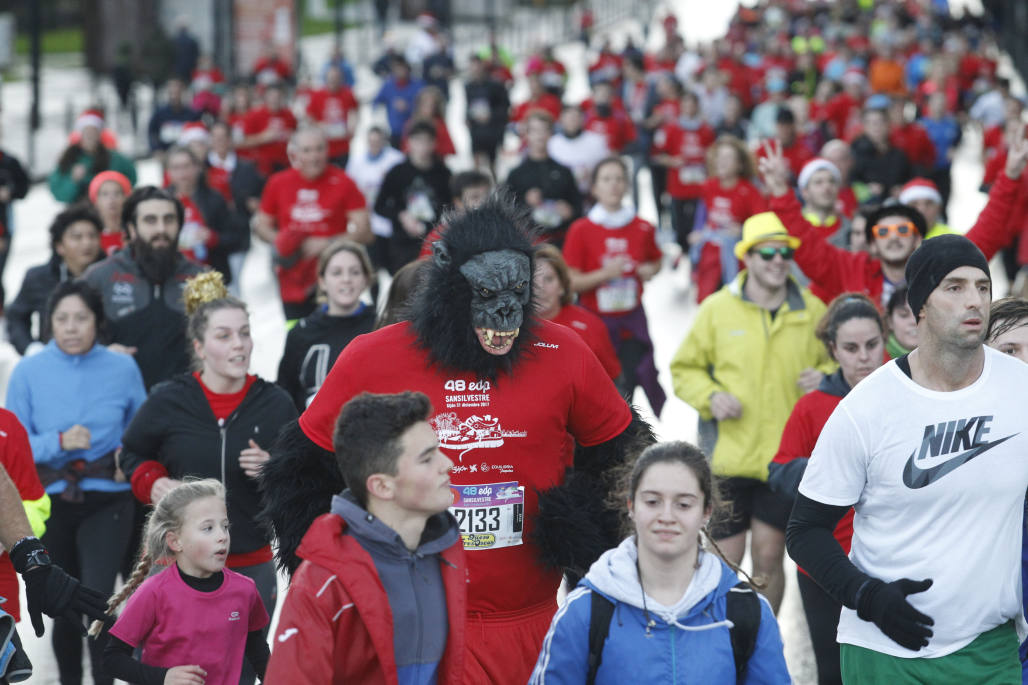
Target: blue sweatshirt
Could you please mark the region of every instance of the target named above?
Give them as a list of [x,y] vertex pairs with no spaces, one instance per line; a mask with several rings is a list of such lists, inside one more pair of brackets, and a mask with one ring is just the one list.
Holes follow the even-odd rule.
[[402,134],[404,126],[411,115],[415,99],[419,91],[425,86],[421,80],[410,78],[402,87],[393,77],[389,77],[382,85],[380,90],[373,102],[374,105],[383,105],[386,109],[387,118],[391,133],[395,135]]
[[[65,354],[52,339],[39,353],[22,359],[14,368],[8,385],[6,407],[14,413],[27,430],[35,462],[59,469],[68,462],[79,459],[93,461],[120,447],[122,434],[146,396],[138,366],[130,356],[114,352],[98,344],[81,356]],[[85,426],[91,433],[91,447],[84,450],[61,450],[59,434],[77,424]],[[128,491],[131,485],[106,479],[86,478],[81,481],[82,490]],[[47,494],[58,494],[67,487],[67,482],[60,480],[46,488]]]

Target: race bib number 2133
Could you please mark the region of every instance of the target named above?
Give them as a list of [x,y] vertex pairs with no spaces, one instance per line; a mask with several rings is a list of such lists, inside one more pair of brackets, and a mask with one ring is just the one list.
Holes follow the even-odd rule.
[[450,508],[458,522],[465,550],[469,551],[501,548],[522,544],[524,505],[524,488],[515,482],[474,485],[450,486],[454,496],[453,504]]

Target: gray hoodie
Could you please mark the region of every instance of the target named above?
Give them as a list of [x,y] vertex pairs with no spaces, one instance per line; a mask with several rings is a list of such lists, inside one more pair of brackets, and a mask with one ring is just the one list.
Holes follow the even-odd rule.
[[438,666],[446,646],[448,627],[446,595],[440,571],[441,553],[460,540],[456,519],[445,511],[428,519],[418,547],[414,552],[408,550],[398,533],[361,507],[347,489],[333,498],[330,512],[343,518],[348,526],[346,533],[352,535],[371,557],[388,598],[393,620],[393,640],[399,682],[403,684],[435,683]]

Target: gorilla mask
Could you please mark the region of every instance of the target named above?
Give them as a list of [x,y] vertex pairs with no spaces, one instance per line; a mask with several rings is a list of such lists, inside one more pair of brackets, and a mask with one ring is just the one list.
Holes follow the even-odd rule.
[[471,290],[471,322],[480,344],[487,353],[494,355],[504,355],[510,351],[523,323],[523,312],[530,299],[531,262],[527,256],[514,250],[507,249],[483,253],[472,257],[460,267],[460,273],[465,277]]
[[451,370],[471,372],[480,377],[492,379],[500,372],[509,371],[520,355],[530,347],[537,322],[532,307],[532,229],[526,213],[515,208],[510,199],[495,193],[482,206],[450,215],[442,237],[433,244],[433,258],[426,277],[415,297],[411,321],[417,335],[419,346],[428,351],[432,362]]

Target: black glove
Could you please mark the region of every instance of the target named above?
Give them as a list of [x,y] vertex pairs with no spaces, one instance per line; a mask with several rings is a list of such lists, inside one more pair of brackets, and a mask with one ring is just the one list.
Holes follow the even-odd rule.
[[64,617],[79,625],[84,636],[87,631],[82,624],[82,615],[98,620],[105,619],[106,598],[103,594],[80,584],[79,580],[69,575],[58,566],[52,564],[45,548],[39,540],[34,538],[25,538],[17,543],[10,553],[13,566],[23,578],[26,587],[27,607],[36,636],[41,638],[44,633],[42,613],[55,618]]
[[856,608],[858,616],[863,620],[872,622],[887,636],[903,647],[916,651],[927,645],[933,633],[929,626],[934,624],[933,619],[915,609],[907,600],[908,595],[926,591],[934,582],[930,579],[916,581],[904,578],[890,583],[877,579],[870,579],[860,591]]

